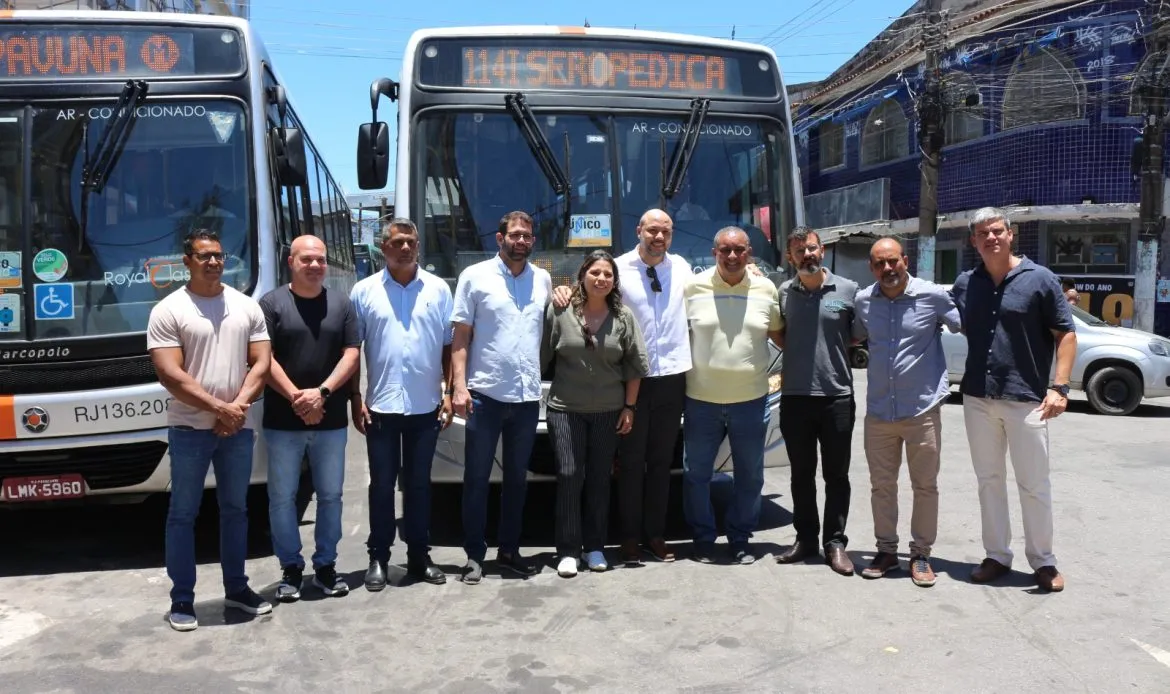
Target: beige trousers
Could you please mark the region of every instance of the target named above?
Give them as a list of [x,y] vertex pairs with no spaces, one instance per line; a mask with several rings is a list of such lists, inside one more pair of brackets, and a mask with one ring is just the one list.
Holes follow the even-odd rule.
[[979,398],[964,395],[964,417],[974,470],[977,478],[982,522],[982,535],[986,556],[1006,566],[1012,564],[1011,530],[1006,481],[1006,456],[1009,451],[1019,493],[1025,540],[1025,555],[1032,569],[1057,565],[1053,550],[1053,519],[1049,473],[1048,424],[1040,418],[1036,403]]
[[937,480],[940,463],[941,431],[940,404],[930,410],[918,416],[892,422],[883,421],[867,415],[864,424],[864,445],[871,478],[871,504],[878,551],[896,554],[898,549],[898,482],[904,447],[913,495],[910,554],[928,557],[937,535],[938,515],[938,495]]

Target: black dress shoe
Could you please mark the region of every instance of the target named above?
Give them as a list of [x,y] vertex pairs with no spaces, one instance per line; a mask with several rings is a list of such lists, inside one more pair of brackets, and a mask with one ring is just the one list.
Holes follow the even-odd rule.
[[375,559],[371,559],[369,566],[364,579],[364,584],[367,590],[373,592],[381,591],[387,585],[387,562],[381,562]]
[[786,551],[776,557],[776,563],[789,564],[800,562],[819,554],[816,544],[805,542],[797,539],[792,546]]
[[446,576],[444,572],[436,566],[432,564],[408,566],[407,577],[415,581],[420,581],[435,585],[441,585],[446,583]]

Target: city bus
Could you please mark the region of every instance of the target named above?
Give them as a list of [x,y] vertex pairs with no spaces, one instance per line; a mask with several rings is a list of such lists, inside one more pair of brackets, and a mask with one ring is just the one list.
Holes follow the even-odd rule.
[[380,248],[374,243],[354,243],[355,263],[355,274],[359,280],[379,272],[385,267],[385,258]]
[[[636,224],[647,208],[664,208],[674,219],[673,251],[688,260],[697,272],[712,266],[713,237],[719,228],[734,224],[748,231],[757,267],[778,283],[783,278],[783,240],[803,215],[789,104],[776,56],[766,47],[738,42],[647,31],[545,26],[449,28],[416,31],[407,44],[399,81],[380,77],[370,85],[372,120],[358,128],[358,178],[361,189],[382,189],[388,180],[391,142],[389,126],[376,117],[381,96],[397,102],[396,215],[413,219],[421,230],[421,265],[453,284],[462,270],[499,252],[495,238],[499,220],[511,210],[524,210],[534,216],[536,244],[530,261],[552,273],[554,285],[571,283],[585,254],[600,247],[617,256],[636,247]],[[464,423],[458,420],[441,435],[433,468],[435,481],[461,481]],[[780,378],[773,375],[766,464],[774,466],[787,463],[778,418]],[[530,470],[534,478],[549,479],[554,468],[543,415]],[[719,463],[731,469],[726,446]],[[776,350],[773,367],[778,373],[781,355]]]
[[[169,488],[166,411],[171,398],[158,382],[146,349],[145,331],[151,307],[187,281],[181,245],[189,230],[206,227],[219,233],[226,254],[224,282],[256,298],[287,280],[287,255],[293,237],[309,232],[325,239],[334,278],[353,286],[352,229],[344,195],[310,141],[258,36],[246,20],[214,16],[136,12],[0,11],[0,508],[67,499],[132,501]],[[259,443],[251,482],[262,485],[267,475],[263,446]],[[251,410],[258,424],[262,401]]]

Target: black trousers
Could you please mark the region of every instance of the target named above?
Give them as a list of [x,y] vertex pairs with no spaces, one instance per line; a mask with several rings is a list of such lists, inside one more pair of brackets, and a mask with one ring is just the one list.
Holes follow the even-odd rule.
[[[616,429],[620,411],[589,414],[558,411],[548,409],[547,424],[552,438],[557,466],[557,490],[555,536],[558,556],[565,557],[603,549],[607,532],[611,475],[618,444]],[[581,497],[584,488],[584,505]]]
[[793,522],[797,540],[815,546],[823,530],[818,519],[816,473],[818,443],[820,447],[822,476],[825,484],[825,502],[823,532],[823,545],[837,542],[847,546],[845,530],[851,495],[849,476],[852,438],[855,416],[855,403],[852,395],[842,397],[781,395],[780,426],[790,461]]
[[619,449],[619,501],[623,540],[636,542],[663,537],[665,533],[671,469],[685,405],[686,380],[684,373],[665,376],[645,378],[641,381],[632,431],[622,438]]

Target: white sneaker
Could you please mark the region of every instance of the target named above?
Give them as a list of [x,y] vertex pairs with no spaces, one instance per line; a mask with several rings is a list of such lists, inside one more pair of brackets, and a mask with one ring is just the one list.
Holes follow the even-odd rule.
[[571,578],[576,576],[578,572],[578,560],[574,557],[565,556],[561,558],[557,566],[557,572],[560,577],[565,578]]

